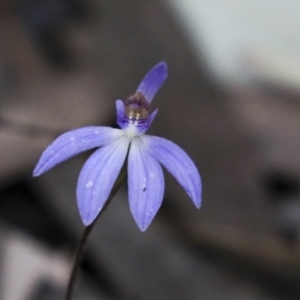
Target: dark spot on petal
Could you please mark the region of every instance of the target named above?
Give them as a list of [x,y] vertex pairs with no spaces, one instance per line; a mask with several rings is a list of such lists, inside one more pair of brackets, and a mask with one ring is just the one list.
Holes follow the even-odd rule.
[[144,187],[143,190],[144,193],[146,191],[146,187]]

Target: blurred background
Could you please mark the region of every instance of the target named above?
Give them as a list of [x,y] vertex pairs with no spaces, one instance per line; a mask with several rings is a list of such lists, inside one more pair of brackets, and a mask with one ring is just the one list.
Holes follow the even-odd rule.
[[77,240],[83,228],[76,206],[75,190],[79,171],[90,153],[85,153],[63,163],[39,178],[32,179],[32,170],[45,147],[62,132],[87,125],[115,125],[115,99],[125,99],[134,92],[143,76],[157,63],[164,60],[168,63],[169,77],[152,104],[160,110],[149,133],[169,138],[188,152],[201,172],[203,183],[203,206],[197,210],[179,185],[167,173],[165,199],[162,207],[147,232],[141,233],[135,224],[129,210],[126,187],[121,190],[98,222],[89,241],[82,265],[74,299],[116,299],[291,300],[300,298],[300,36],[300,1],[260,0],[171,0],[167,1],[109,0],[1,0],[0,8],[0,300],[62,300]]

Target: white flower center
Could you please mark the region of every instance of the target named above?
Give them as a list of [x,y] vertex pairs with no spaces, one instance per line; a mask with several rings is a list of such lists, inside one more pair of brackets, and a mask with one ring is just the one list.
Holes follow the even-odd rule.
[[123,129],[125,133],[125,135],[131,139],[132,139],[137,136],[139,135],[136,125],[137,123],[137,121],[133,121],[131,122],[130,122],[126,129]]

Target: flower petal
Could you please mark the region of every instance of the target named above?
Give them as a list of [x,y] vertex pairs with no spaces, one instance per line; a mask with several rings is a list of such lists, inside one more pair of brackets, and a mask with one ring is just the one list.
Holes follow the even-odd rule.
[[86,162],[80,173],[77,188],[77,199],[79,212],[83,222],[86,226],[93,222],[103,207],[107,199],[116,180],[123,165],[128,151],[129,143],[129,139],[126,137],[122,137],[112,143],[102,147],[95,152]]
[[[147,123],[147,130],[149,129],[158,111],[158,109],[157,109],[153,111],[148,118],[147,121],[148,125]],[[145,129],[144,133],[146,131]]]
[[132,141],[128,158],[128,182],[129,202],[131,211],[134,218],[141,231],[145,231],[153,219],[161,205],[163,199],[164,187],[164,178],[161,166],[155,158],[149,154],[145,145],[140,137],[136,137]]
[[126,124],[125,125],[123,121],[125,109],[124,104],[122,100],[116,100],[116,104],[117,118],[117,124],[122,128],[127,127],[125,126],[129,126]]
[[89,127],[85,127],[67,132],[58,137],[43,153],[36,166],[33,173],[34,176],[38,176],[47,171],[56,165],[84,151],[91,149],[95,147],[99,147],[109,143],[118,138],[124,134],[121,130],[108,127],[96,126],[91,126]]
[[151,136],[142,136],[145,143],[149,148],[149,152],[173,175],[185,190],[192,200],[197,208],[200,208],[201,202],[201,181],[199,173],[194,163],[184,151],[178,146],[172,142],[168,140],[159,137]]
[[143,79],[137,89],[137,92],[139,92],[143,94],[148,103],[151,103],[152,100],[157,91],[158,91],[163,83],[167,77],[167,64],[164,62],[162,62],[158,64],[153,68],[148,73]]

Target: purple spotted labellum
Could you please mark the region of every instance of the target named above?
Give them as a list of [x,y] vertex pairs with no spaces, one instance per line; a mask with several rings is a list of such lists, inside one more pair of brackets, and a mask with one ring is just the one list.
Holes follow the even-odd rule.
[[67,132],[58,137],[43,153],[34,171],[34,176],[39,176],[58,164],[81,152],[94,148],[99,147],[89,158],[84,165],[80,173],[77,188],[77,199],[79,212],[83,222],[86,226],[94,221],[106,202],[128,154],[128,189],[130,209],[139,228],[143,231],[147,229],[156,214],[162,203],[164,191],[164,178],[161,164],[174,176],[190,197],[197,208],[201,206],[201,183],[199,174],[194,164],[187,154],[178,146],[172,142],[163,138],[151,136],[145,134],[155,117],[157,110],[150,112],[150,105],[153,98],[167,77],[167,67],[164,61],[157,65],[147,74],[138,87],[136,93],[130,97],[124,103],[120,100],[116,100],[117,122],[121,129],[99,126],[85,127]]

